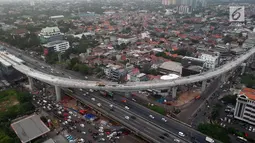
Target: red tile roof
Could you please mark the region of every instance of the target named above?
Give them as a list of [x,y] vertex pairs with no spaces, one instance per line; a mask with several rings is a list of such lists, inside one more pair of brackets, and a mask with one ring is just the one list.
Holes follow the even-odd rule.
[[249,98],[249,99],[254,100],[255,100],[255,89],[249,88],[243,88],[242,91],[241,90],[239,94],[242,95],[243,94]]

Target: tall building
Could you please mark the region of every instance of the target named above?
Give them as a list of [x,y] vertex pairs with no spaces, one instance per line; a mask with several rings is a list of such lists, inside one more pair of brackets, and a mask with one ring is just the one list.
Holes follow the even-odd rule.
[[206,0],[181,0],[180,3],[180,4],[190,6],[194,9],[195,8],[207,7],[206,6],[207,3]]
[[177,0],[162,0],[162,4],[165,5],[176,5],[177,4]]
[[255,90],[250,88],[244,88],[239,94],[237,98],[237,100],[234,113],[234,118],[241,120],[250,124],[255,125]]

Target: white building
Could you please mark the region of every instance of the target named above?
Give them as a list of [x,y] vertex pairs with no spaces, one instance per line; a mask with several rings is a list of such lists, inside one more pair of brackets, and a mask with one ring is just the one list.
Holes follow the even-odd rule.
[[255,90],[250,88],[244,88],[239,94],[237,98],[237,102],[235,108],[234,114],[234,118],[241,120],[250,124],[255,125]]
[[210,54],[204,53],[203,53],[199,56],[199,60],[200,59],[205,61],[205,67],[209,69],[213,69],[217,67],[219,63],[219,56],[220,58],[219,53]]
[[46,44],[42,45],[47,48],[48,48],[49,51],[54,51],[63,53],[64,52],[68,49],[70,48],[69,42],[65,40],[59,40],[51,42],[50,42]]
[[39,36],[45,36],[43,37],[48,38],[55,35],[59,35],[63,34],[61,33],[59,28],[57,27],[45,27],[47,28],[43,28],[40,33]]
[[64,18],[64,15],[57,15],[55,16],[51,16],[48,18],[53,19],[60,19]]
[[137,41],[137,37],[134,37],[130,38],[119,38],[117,39],[118,43],[118,45],[121,45],[122,43],[126,44],[131,43],[135,43]]
[[181,14],[191,14],[191,10],[190,6],[184,5],[180,5],[182,6],[178,6],[178,13]]
[[85,32],[80,34],[74,35],[72,35],[73,37],[81,39],[83,35],[84,36],[86,36],[84,37],[89,36],[94,36],[95,34],[95,32]]

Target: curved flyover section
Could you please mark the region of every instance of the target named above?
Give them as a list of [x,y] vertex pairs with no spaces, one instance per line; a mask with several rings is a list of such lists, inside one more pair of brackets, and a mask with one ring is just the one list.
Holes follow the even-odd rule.
[[255,53],[255,48],[252,48],[252,49],[248,51],[243,55],[228,63],[213,70],[207,71],[207,72],[196,75],[180,78],[174,80],[166,81],[159,81],[137,82],[132,82],[124,84],[119,84],[115,82],[109,82],[103,83],[106,85],[104,86],[99,86],[97,85],[97,81],[92,81],[73,79],[65,78],[43,73],[39,71],[32,69],[31,68],[27,66],[22,64],[18,65],[13,65],[13,67],[24,74],[25,74],[31,77],[50,84],[59,86],[63,87],[80,88],[88,88],[100,90],[119,91],[134,91],[148,89],[164,88],[193,83],[209,79],[216,77],[229,71],[241,64],[251,56]]

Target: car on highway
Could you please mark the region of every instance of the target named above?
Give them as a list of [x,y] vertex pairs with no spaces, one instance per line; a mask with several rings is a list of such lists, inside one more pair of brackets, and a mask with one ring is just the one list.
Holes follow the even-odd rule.
[[174,139],[174,142],[180,143],[180,140],[178,139]]
[[129,120],[129,116],[125,116],[125,119]]
[[86,134],[85,130],[84,132],[83,130],[82,134]]
[[160,119],[165,122],[166,122],[168,121],[164,118]]
[[184,137],[186,135],[182,132],[178,132],[178,135],[182,137]]
[[163,139],[164,141],[165,137],[160,135],[159,138]]
[[150,118],[154,119],[155,117],[153,115],[149,115]]
[[97,103],[97,106],[100,107],[101,107],[101,103]]
[[80,124],[80,126],[84,128],[86,126],[84,124]]
[[130,118],[135,120],[137,118],[134,116],[130,116],[132,117]]
[[165,133],[163,135],[167,137],[169,137],[169,134]]
[[92,101],[95,101],[95,98],[91,98]]
[[125,109],[129,110],[129,107],[127,106],[125,106]]

